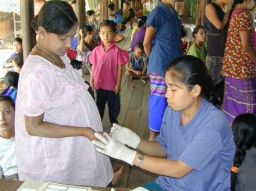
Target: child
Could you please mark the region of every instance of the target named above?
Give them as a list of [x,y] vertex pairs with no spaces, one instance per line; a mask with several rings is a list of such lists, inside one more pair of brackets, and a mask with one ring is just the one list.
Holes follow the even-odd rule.
[[123,1],[123,2],[122,6],[123,5],[121,10],[119,10],[119,12],[122,16],[122,19],[120,29],[122,31],[126,29],[126,26],[125,25],[129,22],[130,22],[131,28],[132,30],[133,28],[132,24],[132,20],[135,16],[135,14],[134,10],[130,7],[130,3],[127,1]]
[[238,191],[242,190],[247,191],[254,191],[255,189],[256,178],[255,174],[256,170],[256,163],[255,159],[256,153],[256,116],[252,114],[246,113],[238,115],[234,120],[232,127],[234,135],[235,142],[237,147],[233,165],[232,169],[231,190],[234,191]]
[[86,12],[87,18],[87,24],[93,27],[93,28],[95,35],[95,41],[98,43],[100,41],[99,36],[99,28],[98,23],[96,19],[95,11],[93,10],[89,10]]
[[4,77],[3,86],[6,86],[2,89],[5,89],[2,94],[2,95],[11,97],[14,101],[15,102],[16,100],[18,84],[19,77],[19,73],[11,71],[8,71]]
[[147,76],[146,72],[147,66],[147,57],[144,51],[143,42],[139,43],[135,46],[134,52],[131,52],[130,55],[130,61],[126,68],[126,75],[128,76],[140,78],[143,83],[145,83],[144,79],[142,78]]
[[102,119],[104,115],[105,105],[108,102],[110,123],[118,123],[117,118],[119,114],[120,110],[120,96],[122,73],[122,65],[128,63],[129,59],[129,55],[127,51],[122,50],[115,45],[114,41],[116,28],[114,22],[107,20],[100,23],[100,34],[101,44],[93,50],[89,56],[89,60],[92,65],[91,76],[90,82],[92,87],[96,90],[97,95],[96,99],[96,103]]
[[8,179],[18,179],[17,164],[15,151],[14,130],[15,109],[14,102],[10,97],[6,96],[0,96],[0,180],[1,178]]
[[122,15],[118,12],[115,11],[115,4],[112,2],[111,1],[108,5],[108,19],[113,21],[117,25],[121,24],[122,19]]
[[207,35],[206,31],[204,27],[200,25],[197,25],[194,30],[192,34],[195,40],[191,46],[190,47],[188,51],[187,55],[191,55],[199,58],[204,62],[206,61],[207,51],[207,46],[206,41]]
[[[115,11],[115,4],[111,2],[110,4],[109,2],[108,9],[108,20],[113,21],[116,25],[118,29],[120,25],[122,20],[122,17],[120,13]],[[117,30],[116,33],[114,41],[117,43],[122,41],[125,38],[123,34],[117,34],[121,31]]]
[[90,64],[89,66],[88,56],[91,51],[97,46],[97,44],[95,40],[95,35],[93,27],[89,25],[85,25],[83,30],[81,30],[79,31],[80,37],[81,41],[80,39],[79,45],[77,49],[77,57],[76,59],[83,62],[82,68],[83,72],[83,74],[87,73],[84,71],[89,70],[90,70]]
[[15,72],[20,73],[21,69],[23,65],[23,55],[21,54],[17,54],[12,61],[12,62],[14,69]]
[[[141,16],[143,17],[138,18],[138,31],[136,32],[132,35],[131,36],[131,51],[134,51],[134,48],[137,43],[145,41],[144,40],[146,29],[146,23],[147,17],[145,16]],[[135,29],[134,27],[133,31]]]
[[13,47],[14,45],[15,52],[7,59],[5,64],[4,67],[7,71],[8,69],[8,71],[13,69],[13,65],[12,61],[17,55],[21,55],[19,56],[23,57],[22,39],[20,37],[16,37],[14,40]]

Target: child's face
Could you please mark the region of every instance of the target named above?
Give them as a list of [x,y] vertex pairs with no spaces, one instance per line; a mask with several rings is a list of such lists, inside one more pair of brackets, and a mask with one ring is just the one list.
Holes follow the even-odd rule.
[[87,41],[87,40],[90,41],[94,40],[95,36],[95,34],[93,30],[92,32],[88,32],[85,37],[84,40]]
[[143,50],[141,48],[137,47],[135,47],[134,50],[134,54],[136,58],[138,58],[143,55]]
[[14,109],[11,104],[7,101],[0,101],[0,134],[1,138],[5,134],[9,132],[13,132],[14,130],[14,125],[15,113]]
[[207,33],[205,29],[204,28],[200,28],[196,34],[195,35],[195,39],[196,39],[201,42],[202,42],[206,41]]
[[96,15],[94,13],[93,15],[87,16],[88,21],[89,23],[93,23],[96,22]]
[[112,11],[112,10],[108,8],[108,15],[112,17],[115,16],[115,11]]
[[22,52],[23,51],[22,46],[19,42],[16,41],[13,43],[15,51],[17,54]]
[[104,45],[105,44],[113,42],[115,35],[115,34],[110,26],[104,26],[100,28],[100,30],[99,34],[100,38]]

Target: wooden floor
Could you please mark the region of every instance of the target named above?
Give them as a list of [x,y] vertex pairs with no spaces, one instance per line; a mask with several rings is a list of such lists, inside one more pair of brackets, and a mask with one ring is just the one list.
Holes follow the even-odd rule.
[[[131,80],[123,74],[122,82],[120,98],[121,96],[121,111],[118,120],[120,125],[127,127],[136,132],[139,136],[143,138],[148,139],[149,135],[148,122],[148,100],[150,92],[149,80],[147,80],[145,84],[138,80]],[[146,183],[155,179],[157,177],[150,173],[144,171],[136,167],[130,167],[124,163],[125,166],[123,175],[120,181],[117,186],[120,187],[124,187],[133,188],[144,185]],[[123,34],[126,36],[125,40],[118,44],[122,49],[129,50],[130,44],[130,39],[131,31],[129,25],[126,30]],[[106,131],[110,129],[111,123],[110,125],[108,114],[108,110],[106,109],[103,121],[103,126]]]

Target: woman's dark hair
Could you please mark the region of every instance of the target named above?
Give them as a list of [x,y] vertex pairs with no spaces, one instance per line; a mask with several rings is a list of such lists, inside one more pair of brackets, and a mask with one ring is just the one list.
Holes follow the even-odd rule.
[[18,85],[19,75],[19,73],[13,71],[9,71],[5,74],[4,78],[4,82],[8,87],[12,86],[17,89]]
[[115,33],[116,31],[116,25],[113,21],[107,20],[105,20],[101,22],[99,28],[101,29],[103,27],[110,27],[113,32]]
[[86,13],[87,16],[91,16],[95,14],[95,11],[93,10],[88,10]]
[[7,96],[0,95],[0,102],[5,101],[5,102],[9,102],[10,104],[13,108],[15,111],[15,103],[11,97]]
[[[242,164],[244,160],[246,155],[246,151],[252,148],[256,143],[256,117],[254,114],[248,113],[244,113],[246,114],[241,114],[236,117],[233,122],[232,127],[234,138],[236,145],[236,151],[234,159],[234,163],[233,166],[236,167],[240,167]],[[232,172],[231,181],[231,191],[235,191],[235,187],[237,179],[237,173]]]
[[14,37],[14,42],[18,42],[21,46],[22,44],[22,38],[18,37],[16,37],[15,39]]
[[115,4],[112,2],[111,1],[108,5],[108,9],[110,9],[112,11],[116,10],[115,9]]
[[140,28],[146,23],[147,17],[148,16],[142,16],[138,18],[138,28]]
[[34,19],[31,24],[33,28],[37,31],[39,26],[42,26],[47,32],[54,33],[59,35],[63,35],[69,32],[69,31],[78,21],[76,16],[70,4],[64,1],[60,1],[54,0],[52,1],[48,1],[43,5],[38,14]]
[[140,48],[143,52],[144,50],[143,42],[139,42],[134,46]]
[[201,25],[197,25],[194,29],[192,33],[192,35],[195,39],[195,36],[198,32],[200,29],[205,29],[205,27]]
[[175,78],[179,81],[185,84],[191,89],[192,89],[194,85],[199,85],[201,88],[201,96],[207,99],[209,97],[213,87],[213,82],[211,78],[203,61],[200,59],[196,57],[188,55],[186,55],[178,58],[171,62],[170,66],[167,70],[167,72],[171,70]]
[[84,31],[83,29],[84,35],[88,35],[87,34],[94,31],[93,27],[90,25],[84,25],[84,29],[83,27]]

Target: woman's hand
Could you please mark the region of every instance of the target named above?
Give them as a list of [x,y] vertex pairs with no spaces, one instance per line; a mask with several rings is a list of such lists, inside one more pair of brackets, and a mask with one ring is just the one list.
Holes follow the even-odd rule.
[[82,136],[86,137],[91,141],[97,139],[94,134],[95,132],[92,128],[89,127],[85,128],[84,133],[84,135]]

